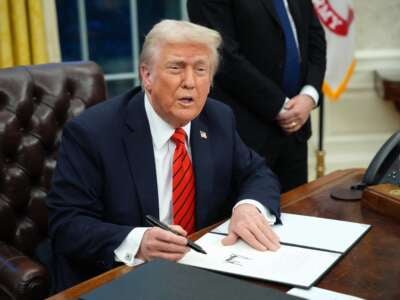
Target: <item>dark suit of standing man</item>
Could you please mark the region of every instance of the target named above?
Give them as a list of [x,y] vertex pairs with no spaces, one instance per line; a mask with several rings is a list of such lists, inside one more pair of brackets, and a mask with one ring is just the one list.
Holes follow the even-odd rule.
[[[194,231],[232,215],[228,235],[223,242],[232,245],[239,237],[258,250],[276,250],[279,246],[278,238],[269,225],[279,218],[279,183],[262,158],[244,144],[236,133],[234,116],[230,108],[220,102],[207,98],[212,80],[218,64],[218,47],[222,39],[217,32],[188,22],[166,20],[156,25],[147,36],[141,55],[140,72],[144,91],[133,90],[95,106],[71,121],[65,126],[52,188],[48,196],[49,218],[49,229],[55,261],[55,278],[56,290],[61,290],[109,269],[119,262],[131,265],[156,258],[178,261],[188,251],[185,226],[194,223]],[[184,236],[179,236],[160,228],[146,228],[145,217],[148,213],[170,224]],[[172,156],[179,147],[174,145],[173,137],[178,130],[182,138],[186,131],[185,145],[187,152],[178,157]],[[184,161],[186,166],[191,164],[194,170],[174,168],[176,161]],[[179,199],[186,201],[176,209],[175,191],[179,194]],[[186,216],[180,222],[174,217],[184,211]],[[181,179],[176,185],[174,179],[182,174]]]
[[296,30],[300,60],[300,72],[298,84],[295,88],[295,93],[291,95],[284,91],[282,87],[286,48],[283,28],[277,14],[274,0],[187,0],[188,10],[191,21],[210,27],[220,32],[223,38],[222,66],[216,76],[211,94],[215,98],[221,100],[232,107],[237,119],[238,131],[245,143],[264,156],[274,172],[280,179],[283,192],[307,182],[307,141],[311,134],[311,129],[309,115],[312,109],[318,104],[320,89],[324,76],[326,61],[326,47],[323,29],[314,13],[311,0],[290,0],[286,2]]

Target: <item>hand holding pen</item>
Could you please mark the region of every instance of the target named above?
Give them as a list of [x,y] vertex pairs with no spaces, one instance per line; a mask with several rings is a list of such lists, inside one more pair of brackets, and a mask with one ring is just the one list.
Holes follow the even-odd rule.
[[[145,218],[148,223],[153,226],[162,228],[163,229],[171,232],[177,235],[182,236],[182,234],[181,234],[175,230],[169,227],[167,224],[163,223],[152,216],[148,215],[146,215]],[[192,241],[188,239],[187,240],[187,246],[196,251],[200,253],[207,254],[202,247]]]
[[[171,231],[169,226],[165,224],[159,225],[155,223],[153,218],[148,218],[147,216],[146,221],[151,225],[155,226],[145,230],[136,257],[137,258],[147,261],[159,258],[174,261],[180,260],[188,251],[188,242],[183,229],[178,226],[171,226],[175,233]],[[158,223],[160,221],[155,219]],[[162,229],[167,228],[169,229]]]

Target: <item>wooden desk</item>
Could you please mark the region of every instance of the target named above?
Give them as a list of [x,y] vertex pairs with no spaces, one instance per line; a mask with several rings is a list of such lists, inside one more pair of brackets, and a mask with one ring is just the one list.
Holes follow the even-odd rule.
[[[371,230],[329,271],[324,275],[317,285],[319,287],[350,294],[368,299],[400,299],[400,222],[380,215],[366,208],[362,207],[360,202],[344,202],[333,200],[330,196],[330,191],[336,187],[344,187],[360,181],[364,170],[358,169],[337,171],[293,190],[282,195],[281,204],[283,212],[295,213],[372,224]],[[124,265],[75,286],[47,299],[54,300],[76,299],[81,295],[134,269]],[[282,285],[268,283],[264,281],[256,281],[256,283],[276,288],[286,292],[290,287]],[[211,228],[206,228],[193,235],[194,239],[198,238]]]

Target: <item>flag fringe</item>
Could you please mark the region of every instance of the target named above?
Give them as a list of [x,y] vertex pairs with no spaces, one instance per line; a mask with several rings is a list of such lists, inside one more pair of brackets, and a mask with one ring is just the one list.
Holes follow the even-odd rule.
[[324,81],[322,89],[324,94],[328,97],[334,102],[338,101],[339,96],[346,90],[347,86],[356,66],[356,61],[354,58],[346,73],[342,81],[336,90],[333,89],[327,82],[328,81]]

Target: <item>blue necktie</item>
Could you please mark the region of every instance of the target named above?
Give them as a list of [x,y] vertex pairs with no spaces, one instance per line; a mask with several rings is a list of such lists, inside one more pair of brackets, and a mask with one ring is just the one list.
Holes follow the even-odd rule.
[[283,0],[273,0],[277,16],[284,32],[285,41],[286,47],[286,53],[285,58],[283,79],[282,86],[283,90],[286,94],[290,98],[298,94],[299,89],[300,67],[300,61],[299,54],[296,43],[295,38]]

